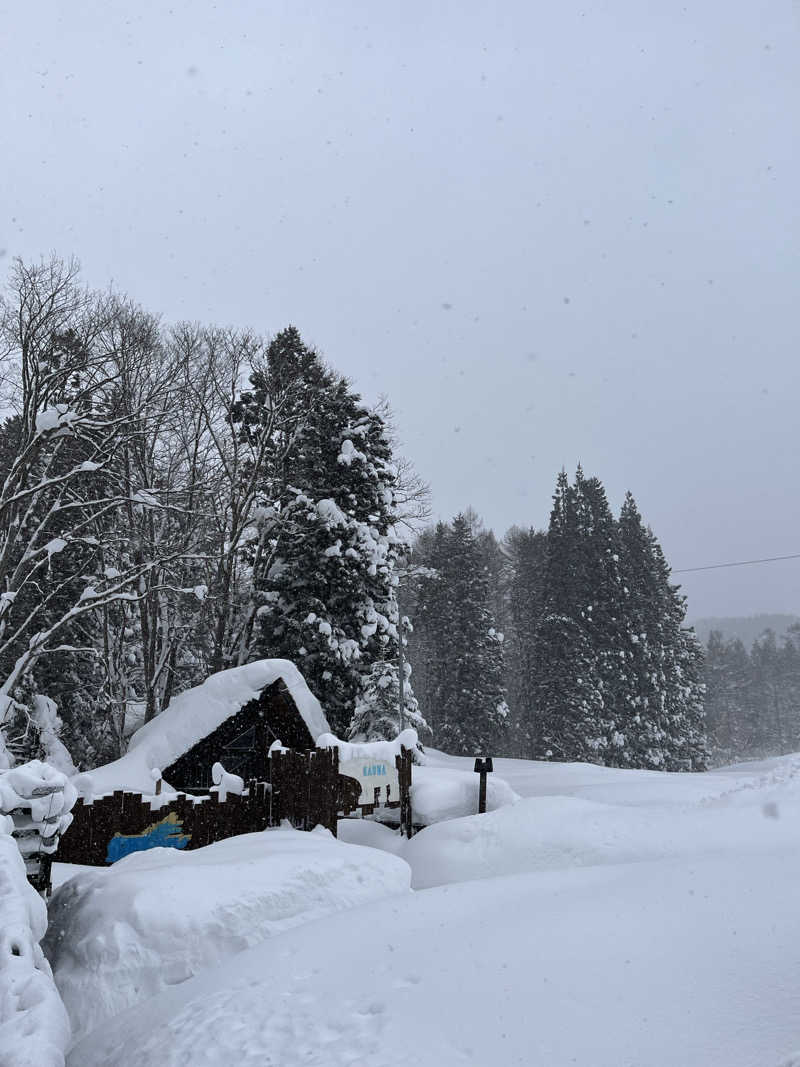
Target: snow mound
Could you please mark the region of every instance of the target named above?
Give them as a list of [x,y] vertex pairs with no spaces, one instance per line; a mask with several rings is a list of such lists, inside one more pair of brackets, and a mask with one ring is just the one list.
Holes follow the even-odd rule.
[[414,888],[531,872],[562,871],[570,868],[614,865],[679,858],[691,860],[714,854],[736,855],[745,847],[753,854],[800,847],[800,780],[789,776],[777,784],[773,781],[747,793],[736,790],[712,803],[702,801],[680,808],[638,804],[632,807],[574,797],[553,795],[525,798],[487,814],[438,823],[428,827],[408,841],[401,853],[412,867]]
[[67,1014],[55,987],[50,969],[39,944],[48,923],[45,904],[28,882],[22,857],[10,834],[12,823],[9,817],[0,815],[0,1063],[5,1067],[64,1067],[64,1054],[71,1034]]
[[273,659],[258,661],[216,673],[199,686],[184,692],[172,700],[168,708],[133,734],[127,755],[91,772],[92,793],[98,795],[120,789],[147,794],[154,792],[150,769],[168,767],[201,739],[211,733],[274,682],[282,680],[292,697],[313,740],[327,733],[330,729],[319,702],[311,692],[298,668],[289,660]]
[[[441,884],[424,892],[404,893],[286,931],[113,1018],[71,1049],[70,1067],[215,1067],[224,1062],[243,1067],[331,1067],[338,1064],[410,1067],[540,1064],[550,1067],[797,1067],[800,920],[800,779],[790,760],[711,774],[664,774],[497,759],[494,766],[526,799],[485,814],[430,826],[409,841],[368,820],[340,821],[342,837],[370,846],[351,850],[365,857],[376,849],[395,851]],[[435,756],[446,767],[476,778],[467,759]]]
[[[427,826],[446,820],[451,820],[477,813],[479,798],[479,776],[472,769],[466,770],[426,764],[413,768],[411,798],[413,823]],[[488,774],[487,779],[487,812],[518,802],[519,798],[504,779],[494,774]]]
[[329,832],[318,828],[311,832],[278,829],[231,838],[194,851],[155,849],[127,856],[109,868],[76,875],[53,894],[51,920],[45,946],[75,1031],[82,1035],[130,1005],[156,995],[239,952],[299,924],[391,895],[409,892],[410,872],[406,862],[387,853],[340,843]]
[[399,831],[393,829],[379,822],[364,818],[339,819],[337,830],[338,839],[347,843],[382,850],[397,855],[402,855],[406,840]]

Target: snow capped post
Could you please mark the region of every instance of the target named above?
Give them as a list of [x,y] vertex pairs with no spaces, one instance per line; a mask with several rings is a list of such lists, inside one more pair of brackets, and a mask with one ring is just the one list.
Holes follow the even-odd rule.
[[480,774],[478,814],[482,814],[486,812],[487,779],[487,773],[493,772],[493,761],[491,757],[477,757],[475,760],[474,771]]
[[219,802],[225,802],[229,793],[236,795],[241,796],[244,791],[244,780],[239,776],[226,771],[223,765],[219,762],[214,762],[212,769],[212,780],[217,788],[217,792]]

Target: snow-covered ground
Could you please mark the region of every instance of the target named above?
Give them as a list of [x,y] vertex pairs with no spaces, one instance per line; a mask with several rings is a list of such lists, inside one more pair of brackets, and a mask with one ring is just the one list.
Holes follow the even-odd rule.
[[[202,1065],[336,1065],[538,1065],[554,1067],[777,1067],[790,1062],[800,1044],[800,755],[698,775],[670,775],[496,759],[495,773],[520,799],[485,814],[435,823],[408,842],[373,822],[343,822],[338,843],[323,833],[307,835],[332,862],[336,853],[363,856],[364,896],[343,894],[322,919],[313,907],[298,910],[299,927],[270,929],[268,917],[242,952],[230,934],[224,907],[199,915],[204,935],[223,944],[194,961],[190,979],[176,969],[149,999],[146,985],[123,996],[131,1006],[106,1019],[73,1047],[71,1067]],[[72,921],[66,908],[59,929],[72,940],[64,988],[90,988],[89,970],[105,950],[90,941],[99,934],[136,955],[141,944],[174,963],[181,941],[169,927],[187,899],[192,917],[200,913],[205,873],[200,852],[170,856],[169,868],[182,874],[168,897],[156,853],[139,854],[113,868],[61,889],[74,904]],[[461,773],[476,783],[471,762],[432,753],[419,782],[441,780],[443,793],[474,788],[452,778]],[[249,892],[261,868],[231,856],[232,901]],[[126,862],[137,892],[103,893],[114,877],[124,884]],[[309,874],[292,883],[303,898],[320,891]],[[129,975],[114,976],[109,966],[107,980],[127,987]],[[408,891],[406,861],[417,891]],[[139,911],[135,902],[140,892],[149,903]]]
[[382,852],[339,845],[327,830],[319,828],[310,833],[279,829],[231,838],[191,852],[162,848],[131,854],[109,868],[84,869],[59,888],[52,900],[45,946],[77,1038],[125,1008],[177,984],[243,950],[299,924],[410,889],[408,865]]

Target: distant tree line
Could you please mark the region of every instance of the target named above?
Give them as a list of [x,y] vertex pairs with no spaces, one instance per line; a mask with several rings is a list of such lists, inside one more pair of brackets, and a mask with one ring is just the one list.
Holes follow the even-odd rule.
[[780,641],[771,629],[754,641],[749,651],[739,638],[726,638],[722,632],[715,630],[709,634],[706,652],[705,677],[707,686],[706,703],[707,728],[715,763],[725,763],[744,758],[755,758],[800,750],[800,625],[794,623]]

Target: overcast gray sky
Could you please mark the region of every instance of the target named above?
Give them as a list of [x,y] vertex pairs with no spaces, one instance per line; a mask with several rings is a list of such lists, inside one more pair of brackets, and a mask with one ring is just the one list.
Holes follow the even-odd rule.
[[[263,2],[16,0],[0,3],[0,247],[5,255],[77,254],[89,283],[115,284],[163,316],[249,325],[270,333],[291,322],[371,399],[384,392],[393,403],[406,452],[432,487],[435,512],[444,518],[471,504],[499,534],[512,524],[546,525],[557,470],[578,463],[604,481],[615,508],[630,487],[676,568],[800,552],[800,475],[798,471],[800,175],[800,5],[789,0],[530,2]],[[692,615],[800,610],[800,561],[684,577]]]

